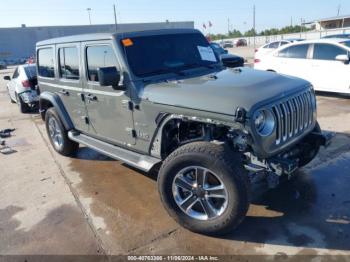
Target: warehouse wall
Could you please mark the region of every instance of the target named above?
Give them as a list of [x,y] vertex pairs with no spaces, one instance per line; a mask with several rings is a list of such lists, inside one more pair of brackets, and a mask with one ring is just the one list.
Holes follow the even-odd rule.
[[[47,39],[64,36],[89,33],[96,33],[115,32],[117,27],[113,24],[107,24],[105,25],[94,25],[72,26],[54,26],[32,27],[10,28],[0,28],[0,60],[15,60],[23,58],[26,58],[35,54],[35,46],[36,42]],[[172,28],[194,28],[194,22],[163,22],[161,23],[146,23],[124,24],[118,24],[117,26],[118,32],[122,32],[146,30]]]

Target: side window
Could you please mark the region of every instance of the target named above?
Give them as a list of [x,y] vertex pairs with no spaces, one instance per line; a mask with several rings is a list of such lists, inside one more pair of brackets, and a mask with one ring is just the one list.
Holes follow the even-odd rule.
[[86,53],[88,80],[91,81],[99,81],[97,72],[98,68],[102,67],[117,66],[117,62],[116,57],[114,51],[111,46],[105,45],[102,45],[98,46],[91,46],[87,48]]
[[59,51],[59,69],[60,77],[63,78],[73,80],[78,80],[79,78],[79,62],[78,49],[75,47],[69,47],[65,48],[60,48]]
[[18,78],[19,74],[19,68],[17,67],[12,77],[12,79],[14,79]]
[[282,46],[290,43],[286,41],[281,41],[280,46]]
[[39,76],[51,78],[54,78],[54,60],[53,49],[51,48],[42,48],[44,49],[39,49],[38,53],[38,57],[37,61],[38,65],[38,72]]
[[308,48],[309,50],[309,46],[308,44],[304,44],[302,45],[297,45],[286,48],[280,51],[278,55],[280,57],[288,58],[305,59],[307,58]]
[[347,51],[344,49],[334,45],[328,44],[315,44],[314,46],[314,50],[313,59],[322,60],[335,60],[335,57],[338,55],[347,54]]
[[273,49],[277,49],[279,46],[279,42],[274,42],[272,43],[267,47]]

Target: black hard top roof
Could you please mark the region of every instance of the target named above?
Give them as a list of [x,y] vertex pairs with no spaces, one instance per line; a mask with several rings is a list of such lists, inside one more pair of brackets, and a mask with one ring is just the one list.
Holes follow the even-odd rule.
[[115,39],[115,38],[120,39],[130,37],[144,36],[151,35],[171,34],[184,33],[200,33],[200,31],[193,29],[160,29],[158,30],[150,30],[130,32],[120,33],[101,33],[85,34],[69,36],[62,37],[50,39],[38,42],[36,45],[41,46],[57,44],[77,42],[90,41],[106,40]]

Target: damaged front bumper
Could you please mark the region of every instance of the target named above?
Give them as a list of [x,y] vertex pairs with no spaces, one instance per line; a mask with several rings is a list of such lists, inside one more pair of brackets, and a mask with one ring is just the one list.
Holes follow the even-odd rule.
[[[266,159],[260,159],[250,152],[245,154],[247,161],[244,167],[252,174],[261,173],[265,173],[268,178],[274,180],[283,175],[288,175],[289,178],[300,166],[298,157],[296,157],[295,151],[300,153],[300,149],[297,144],[295,147],[274,157]],[[306,138],[319,146],[329,147],[331,141],[335,134],[331,132],[311,132]],[[275,181],[272,181],[272,184],[275,184]]]

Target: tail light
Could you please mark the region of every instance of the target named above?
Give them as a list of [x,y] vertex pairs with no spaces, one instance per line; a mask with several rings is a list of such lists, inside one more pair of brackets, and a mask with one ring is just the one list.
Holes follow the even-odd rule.
[[254,59],[254,63],[258,63],[262,61],[259,59]]
[[25,80],[23,81],[22,82],[22,86],[25,88],[31,88],[31,84],[29,80]]

